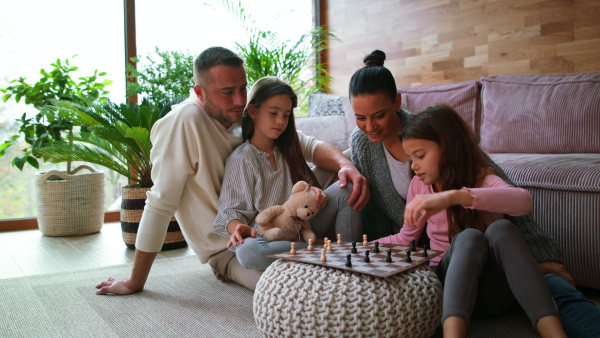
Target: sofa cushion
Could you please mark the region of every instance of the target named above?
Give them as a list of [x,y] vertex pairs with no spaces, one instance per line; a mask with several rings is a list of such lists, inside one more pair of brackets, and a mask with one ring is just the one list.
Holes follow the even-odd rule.
[[356,122],[354,112],[350,100],[348,96],[338,96],[317,92],[311,94],[309,98],[308,117],[330,116],[343,115],[346,121],[346,129],[348,132],[348,138],[356,126]]
[[490,155],[491,159],[496,162],[517,185],[526,188],[538,188],[565,191],[589,192],[600,193],[600,154],[581,153],[563,154],[534,154],[512,153],[496,153]]
[[341,115],[345,115],[344,108],[342,102],[341,97],[319,92],[315,92],[309,96],[308,109],[308,117],[328,116]]
[[295,117],[296,129],[301,131],[306,135],[314,137],[318,140],[327,142],[335,146],[342,151],[349,148],[349,132],[347,131],[346,120],[345,116],[337,115],[332,116],[308,117]]
[[499,75],[482,78],[482,112],[481,147],[488,153],[600,153],[600,71],[592,73],[545,75]]
[[437,103],[446,103],[454,108],[474,131],[477,137],[479,129],[479,85],[477,81],[468,81],[456,83],[409,87],[398,87],[398,91],[403,94],[407,109],[414,113],[418,113],[430,106]]

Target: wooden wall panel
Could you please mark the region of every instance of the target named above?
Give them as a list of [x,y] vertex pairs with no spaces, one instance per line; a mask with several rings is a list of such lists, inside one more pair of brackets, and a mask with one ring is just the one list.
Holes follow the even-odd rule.
[[386,65],[395,76],[398,85],[404,86],[459,82],[497,74],[546,74],[600,71],[600,0],[372,0],[368,1],[348,0],[323,0],[325,20],[331,32],[339,38],[340,42],[331,42],[327,57],[329,73],[333,78],[331,89],[336,95],[347,95],[350,77],[362,64],[362,58],[374,49],[381,49],[387,53]]

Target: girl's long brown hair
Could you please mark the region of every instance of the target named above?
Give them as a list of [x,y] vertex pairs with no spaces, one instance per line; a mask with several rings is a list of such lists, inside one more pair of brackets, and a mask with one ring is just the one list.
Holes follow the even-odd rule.
[[[428,108],[411,118],[404,127],[400,135],[402,140],[413,139],[422,139],[432,141],[438,144],[441,150],[441,157],[439,163],[439,170],[442,182],[442,191],[455,189],[480,187],[486,174],[495,173],[490,166],[484,153],[478,146],[473,133],[471,129],[453,108],[445,104],[437,104]],[[464,208],[460,205],[455,205],[447,209],[448,229],[449,241],[466,228],[473,228],[484,230],[485,226],[477,210]]]
[[[299,181],[305,181],[314,186],[320,187],[316,178],[306,162],[302,153],[295,125],[294,115],[290,114],[287,126],[283,132],[275,141],[275,145],[281,153],[289,168],[293,185]],[[268,76],[260,79],[254,84],[250,92],[248,104],[252,104],[257,108],[270,98],[276,95],[285,94],[292,100],[292,111],[297,105],[297,97],[292,88],[286,83],[277,77],[273,76]],[[243,113],[242,122],[242,128],[243,140],[245,141],[251,138],[254,132],[254,123],[248,113],[247,107]]]

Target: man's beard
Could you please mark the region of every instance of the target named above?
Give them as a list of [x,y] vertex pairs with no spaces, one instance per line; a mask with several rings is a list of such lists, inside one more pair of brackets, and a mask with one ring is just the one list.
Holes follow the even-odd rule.
[[223,125],[230,125],[234,123],[230,117],[226,114],[226,110],[221,110],[219,109],[207,98],[204,104],[204,107],[207,113],[214,119]]

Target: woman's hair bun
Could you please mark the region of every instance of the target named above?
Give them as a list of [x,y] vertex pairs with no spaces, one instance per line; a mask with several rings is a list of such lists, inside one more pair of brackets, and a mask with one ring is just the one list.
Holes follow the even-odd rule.
[[383,51],[379,50],[374,50],[362,60],[365,66],[383,66],[384,62],[386,58],[386,54]]

